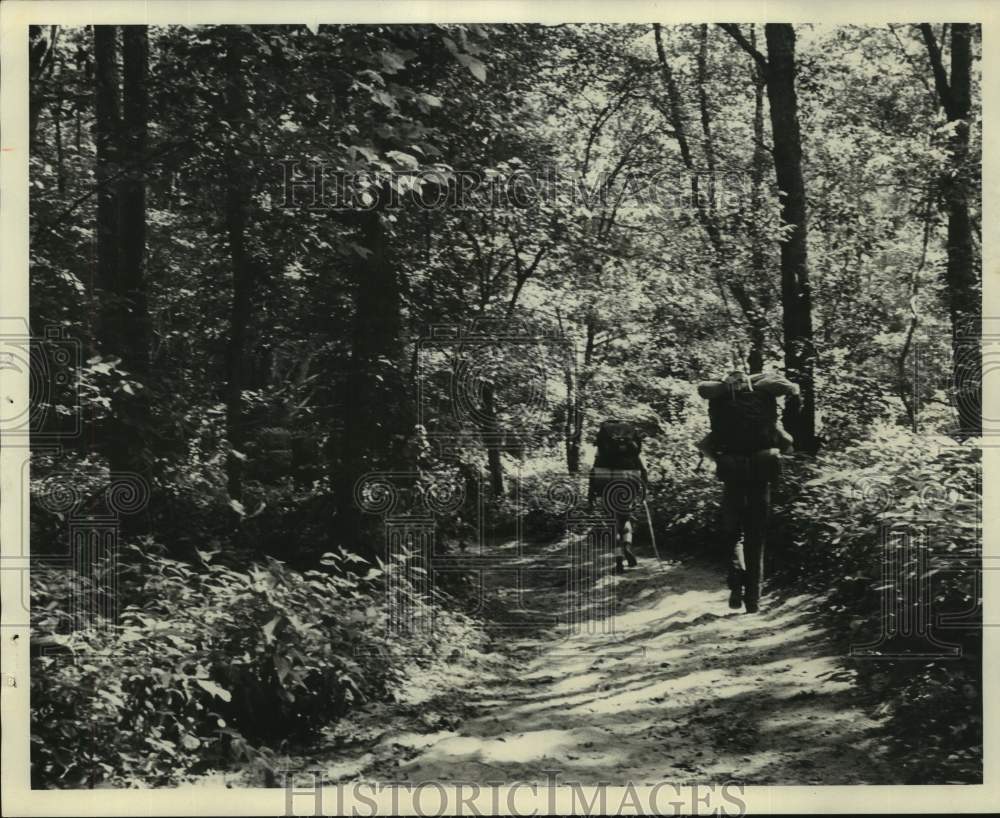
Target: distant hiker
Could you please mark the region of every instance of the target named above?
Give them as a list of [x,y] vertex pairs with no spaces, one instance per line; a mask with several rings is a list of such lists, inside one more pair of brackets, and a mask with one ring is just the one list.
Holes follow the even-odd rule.
[[633,534],[632,509],[644,498],[648,480],[648,474],[640,455],[644,432],[633,424],[619,419],[612,419],[602,423],[599,429],[596,442],[597,452],[589,480],[588,499],[591,505],[598,496],[602,497],[608,510],[615,515],[615,548],[621,547],[621,554],[616,556],[616,572],[623,573],[625,560],[631,568],[637,566],[637,560],[631,549]]
[[765,539],[770,506],[770,485],[781,475],[780,453],[791,451],[792,438],[778,426],[777,397],[798,395],[799,387],[782,376],[774,373],[749,375],[741,371],[732,371],[724,381],[705,381],[698,385],[698,395],[709,400],[711,432],[698,443],[699,450],[715,462],[717,478],[723,482],[722,515],[723,532],[732,555],[728,579],[730,608],[737,609],[745,602],[747,613],[757,613],[761,591]]
[[417,424],[413,427],[413,431],[405,445],[403,453],[404,460],[409,468],[413,469],[416,473],[421,474],[433,467],[433,453],[426,429],[422,424]]

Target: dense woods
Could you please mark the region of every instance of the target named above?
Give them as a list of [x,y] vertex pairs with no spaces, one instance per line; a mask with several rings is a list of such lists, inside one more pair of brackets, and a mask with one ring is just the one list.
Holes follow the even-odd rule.
[[[169,785],[212,770],[256,764],[267,783],[280,740],[302,746],[354,710],[399,697],[415,677],[496,636],[490,607],[476,607],[474,582],[460,571],[411,588],[407,554],[389,549],[381,501],[358,484],[364,474],[387,472],[401,508],[433,507],[439,554],[489,549],[523,525],[526,537],[558,537],[566,528],[547,491],[566,476],[586,477],[600,420],[618,416],[646,425],[652,517],[662,551],[724,561],[716,544],[718,487],[694,450],[709,421],[693,384],[728,372],[735,351],[755,369],[781,369],[802,391],[785,403],[783,425],[795,440],[769,551],[775,588],[802,587],[829,598],[827,624],[847,642],[870,642],[879,632],[884,528],[929,531],[910,570],[936,574],[934,614],[966,615],[946,636],[965,651],[952,661],[844,657],[857,686],[869,690],[900,755],[901,782],[981,780],[981,705],[977,598],[980,401],[980,317],[980,29],[959,23],[862,27],[755,25],[32,26],[31,33],[31,329],[41,339],[53,327],[81,351],[73,377],[35,386],[40,434],[61,444],[32,452],[31,552],[52,561],[33,572],[33,776],[36,786]],[[148,503],[118,515],[114,619],[81,623],[65,612],[80,590],[65,556],[76,523],[107,512],[108,485],[128,474],[148,486]],[[390,576],[412,612],[437,616],[434,632],[398,639],[384,629]]]

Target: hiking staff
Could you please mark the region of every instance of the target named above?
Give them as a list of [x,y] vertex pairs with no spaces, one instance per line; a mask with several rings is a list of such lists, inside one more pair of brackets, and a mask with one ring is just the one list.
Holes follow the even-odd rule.
[[615,573],[623,573],[627,562],[628,567],[635,567],[638,561],[631,548],[633,531],[632,512],[639,497],[643,496],[647,479],[647,471],[640,457],[642,442],[646,433],[633,422],[615,418],[603,421],[599,429],[596,441],[597,453],[591,470],[588,497],[591,502],[600,495],[614,519],[615,539],[615,549],[622,549],[615,559]]
[[652,520],[647,501],[644,498],[642,502],[648,524],[652,546],[658,562],[662,562],[662,558],[657,547],[654,529]]

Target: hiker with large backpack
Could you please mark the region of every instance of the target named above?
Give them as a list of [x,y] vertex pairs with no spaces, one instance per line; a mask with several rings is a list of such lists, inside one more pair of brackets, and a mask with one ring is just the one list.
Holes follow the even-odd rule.
[[642,443],[645,436],[644,431],[635,424],[619,419],[611,419],[603,422],[599,428],[596,441],[597,451],[589,482],[588,499],[591,507],[597,497],[601,497],[606,507],[615,518],[615,549],[621,548],[621,553],[616,555],[616,573],[624,572],[626,560],[629,567],[637,566],[637,559],[631,549],[633,534],[633,512],[644,500],[648,484],[648,474],[640,455]]
[[770,489],[781,473],[780,453],[791,451],[793,441],[778,425],[777,398],[783,396],[798,395],[800,387],[778,374],[750,374],[736,369],[724,381],[705,381],[698,385],[698,395],[708,400],[711,431],[699,444],[699,449],[716,463],[716,476],[723,483],[722,524],[726,544],[732,555],[728,579],[730,608],[737,609],[745,604],[747,613],[757,613],[761,592],[765,539],[770,507]]

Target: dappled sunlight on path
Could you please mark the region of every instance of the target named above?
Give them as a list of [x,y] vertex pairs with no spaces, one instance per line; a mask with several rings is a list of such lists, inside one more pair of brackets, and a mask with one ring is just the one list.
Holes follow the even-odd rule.
[[[520,781],[544,783],[557,773],[561,782],[744,781],[751,784],[813,784],[887,783],[894,779],[883,767],[875,722],[860,707],[849,673],[842,669],[836,650],[816,622],[813,597],[799,596],[778,602],[768,598],[759,615],[730,611],[720,571],[698,563],[660,563],[648,558],[621,577],[604,570],[600,583],[612,582],[614,617],[588,621],[574,631],[566,625],[565,594],[556,583],[544,582],[522,593],[527,617],[544,614],[550,624],[514,631],[502,650],[505,655],[491,665],[456,656],[452,685],[443,680],[434,704],[439,709],[449,701],[465,716],[439,730],[385,729],[360,772],[370,779],[401,781]],[[555,545],[536,546],[536,560],[555,549]]]

